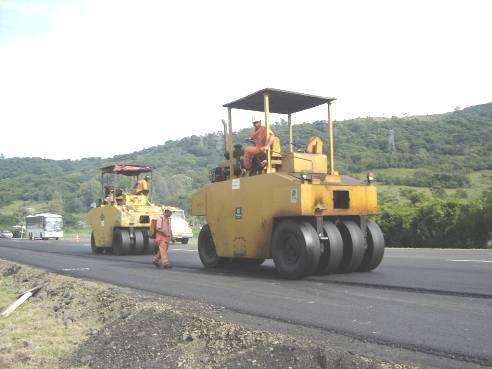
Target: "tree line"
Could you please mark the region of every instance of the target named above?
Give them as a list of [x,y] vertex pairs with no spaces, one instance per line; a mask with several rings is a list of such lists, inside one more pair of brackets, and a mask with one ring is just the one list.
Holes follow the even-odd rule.
[[388,246],[455,248],[484,248],[489,246],[492,229],[492,191],[484,192],[480,198],[471,200],[454,197],[430,197],[420,192],[414,192],[407,193],[407,200],[399,201],[392,199],[383,202],[376,220],[382,229]]
[[[335,122],[335,149],[336,169],[345,175],[359,175],[364,172],[373,171],[381,184],[432,188],[436,197],[429,198],[422,202],[401,201],[388,199],[380,201],[381,210],[390,244],[403,246],[429,243],[419,239],[410,240],[406,235],[393,239],[397,225],[391,225],[390,219],[400,219],[404,214],[406,225],[418,223],[415,219],[424,217],[423,209],[405,215],[403,211],[414,207],[421,209],[425,203],[440,208],[437,204],[458,201],[453,209],[462,209],[465,203],[476,208],[478,199],[443,199],[438,196],[445,189],[462,189],[472,186],[468,175],[475,171],[492,170],[492,102],[449,113],[426,116],[381,118],[368,117]],[[52,211],[65,214],[66,224],[74,226],[82,221],[90,205],[99,198],[101,191],[99,168],[109,165],[137,163],[155,167],[152,186],[154,203],[179,206],[189,212],[191,194],[208,181],[209,173],[224,156],[223,132],[217,132],[200,136],[192,136],[177,140],[167,141],[160,145],[135,152],[110,158],[98,158],[90,157],[79,160],[50,160],[38,158],[0,158],[0,227],[4,228],[20,223],[25,215],[32,211]],[[294,124],[294,141],[302,146],[314,135],[326,137],[326,121]],[[285,150],[287,144],[288,124],[282,120],[272,125],[272,130],[279,136]],[[378,169],[401,168],[413,169],[412,174],[399,176],[385,172],[378,176]],[[234,143],[243,143],[244,138],[251,135],[251,128],[234,132]],[[394,133],[395,151],[388,149],[388,141],[391,129]],[[449,210],[436,212],[435,217],[449,213]],[[410,234],[415,228],[401,228]]]

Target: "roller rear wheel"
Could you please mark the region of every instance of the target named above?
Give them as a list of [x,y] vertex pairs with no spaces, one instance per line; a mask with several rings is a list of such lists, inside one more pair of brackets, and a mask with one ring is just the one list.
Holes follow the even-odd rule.
[[280,274],[285,278],[290,279],[299,279],[305,277],[314,273],[318,265],[320,257],[320,246],[318,234],[312,225],[308,222],[289,220],[281,221],[276,227],[272,239],[272,254],[275,265]]
[[95,234],[91,233],[91,249],[93,254],[100,254],[102,253],[104,249],[101,247],[97,247],[95,242],[94,235]]
[[357,271],[366,272],[375,269],[381,262],[383,258],[385,245],[384,237],[383,233],[377,223],[371,220],[368,220],[367,225],[367,249],[363,260],[360,266]]
[[324,249],[322,254],[321,254],[319,263],[315,274],[320,275],[324,275],[336,272],[342,261],[343,253],[343,242],[342,237],[338,229],[335,224],[329,221],[324,221],[323,226],[325,236],[328,240],[323,241],[324,245]]
[[144,252],[144,236],[142,231],[140,230],[134,230],[134,241],[133,239],[134,244],[133,248],[132,248],[135,254],[143,254]]
[[341,234],[343,241],[343,254],[342,261],[337,271],[339,273],[348,273],[356,271],[361,265],[367,248],[367,244],[362,231],[358,225],[353,221],[345,220],[338,223],[338,228]]
[[143,253],[146,254],[153,254],[154,252],[153,248],[151,246],[152,243],[149,236],[148,231],[149,230],[144,229],[142,232],[144,239]]
[[203,265],[208,268],[212,268],[221,266],[225,264],[226,259],[217,255],[216,248],[214,242],[209,225],[205,224],[200,231],[198,239],[198,250],[200,259]]
[[130,249],[130,236],[127,230],[123,230],[117,229],[119,230],[115,230],[113,237],[113,254],[118,256],[122,255],[126,255],[129,253]]

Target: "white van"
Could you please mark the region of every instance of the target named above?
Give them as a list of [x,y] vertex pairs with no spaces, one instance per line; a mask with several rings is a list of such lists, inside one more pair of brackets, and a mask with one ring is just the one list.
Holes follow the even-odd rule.
[[172,211],[171,222],[171,227],[173,235],[173,242],[179,241],[183,244],[187,244],[189,240],[193,237],[193,233],[191,228],[186,220],[184,210],[178,208],[172,207],[164,207]]

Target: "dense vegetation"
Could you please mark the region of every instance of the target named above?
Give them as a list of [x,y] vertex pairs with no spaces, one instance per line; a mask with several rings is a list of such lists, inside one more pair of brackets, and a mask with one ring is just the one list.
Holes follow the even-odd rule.
[[[490,232],[490,194],[485,187],[475,192],[470,178],[476,172],[488,174],[492,167],[492,103],[438,115],[397,118],[361,118],[335,122],[335,149],[337,170],[344,174],[358,176],[368,171],[374,171],[381,186],[381,213],[379,217],[390,245],[416,246],[483,247],[487,244]],[[219,132],[200,136],[192,136],[140,151],[107,159],[87,158],[80,160],[49,160],[38,158],[0,158],[0,228],[6,228],[21,223],[25,215],[31,212],[49,211],[64,213],[67,226],[79,226],[88,208],[100,195],[99,168],[116,163],[151,165],[156,168],[153,180],[153,200],[157,203],[176,205],[189,210],[191,193],[208,181],[208,171],[223,159],[223,134]],[[326,136],[326,122],[317,122],[294,125],[295,142],[305,143],[311,135]],[[287,141],[287,122],[281,121],[272,127],[283,143]],[[234,142],[239,143],[251,133],[248,128],[235,133]],[[394,133],[396,151],[388,150],[388,139],[391,129]],[[396,186],[413,187],[418,191],[400,190],[396,196],[389,189]],[[422,195],[421,188],[429,188],[431,195]]]
[[492,218],[492,191],[486,192],[478,199],[468,200],[457,197],[435,198],[430,198],[420,192],[412,191],[408,194],[408,201],[397,201],[391,199],[383,203],[376,221],[384,229],[387,246],[433,247],[450,248],[464,248],[487,247],[490,237]]

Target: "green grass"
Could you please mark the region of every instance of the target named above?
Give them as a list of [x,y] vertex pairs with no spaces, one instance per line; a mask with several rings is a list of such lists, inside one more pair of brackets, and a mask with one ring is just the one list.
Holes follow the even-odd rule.
[[15,300],[16,296],[16,291],[15,286],[13,281],[11,277],[7,277],[0,279],[0,310],[3,310],[3,308],[9,305]]
[[91,235],[91,230],[89,226],[82,228],[65,228],[64,231],[64,239],[76,239],[77,235],[78,235],[80,239],[87,240],[89,240]]
[[373,172],[375,175],[377,181],[377,178],[378,174],[382,174],[387,175],[398,177],[403,177],[408,176],[406,177],[412,176],[417,169],[405,168],[387,168],[383,169],[378,169]]
[[[373,171],[371,171],[374,175],[377,181],[379,175],[401,176],[399,177],[409,176],[413,175],[413,173],[418,169],[402,168],[386,168],[384,169],[377,169]],[[354,173],[348,174],[348,175],[361,180],[365,180],[366,179],[367,171],[363,171],[365,172]]]
[[470,198],[476,198],[480,196],[484,191],[492,189],[492,170],[485,170],[481,171],[474,172],[468,175],[470,179],[471,183],[471,188],[465,189],[468,193]]
[[[426,193],[426,195],[431,196],[430,188],[426,187],[416,187],[400,185],[386,185],[377,182],[378,174],[382,174],[395,177],[412,176],[417,169],[401,168],[388,168],[384,169],[378,169],[373,172],[376,179],[375,183],[378,189],[378,192],[389,197],[398,198],[401,190],[413,190]],[[478,199],[484,191],[492,189],[492,170],[484,170],[470,173],[468,176],[471,182],[471,187],[467,188],[451,189],[445,189],[445,192],[450,196],[454,195],[457,190],[462,190],[466,192],[469,199]],[[365,173],[356,173],[352,176],[360,180],[365,180],[367,174]]]
[[[84,329],[74,324],[70,329],[66,329],[62,321],[53,319],[46,311],[48,306],[41,304],[33,304],[27,301],[15,310],[8,318],[0,319],[0,347],[5,348],[0,358],[0,367],[15,369],[37,368],[44,369],[57,367],[60,360],[72,350],[75,342],[80,341]],[[17,289],[11,277],[0,279],[0,309],[7,307],[17,299]]]
[[[399,185],[385,185],[376,183],[377,188],[379,193],[389,197],[396,198],[401,197],[400,192],[405,189],[410,190],[414,190],[420,192],[422,192],[429,196],[431,196],[431,192],[429,188],[425,187],[415,187]],[[450,190],[449,190],[451,192],[455,192]]]
[[23,201],[17,200],[6,206],[2,207],[2,211],[6,214],[15,214],[20,213],[22,209],[29,208],[30,208],[35,212],[33,213],[38,213],[47,212],[48,210],[48,205],[47,203],[39,202],[33,202]]

